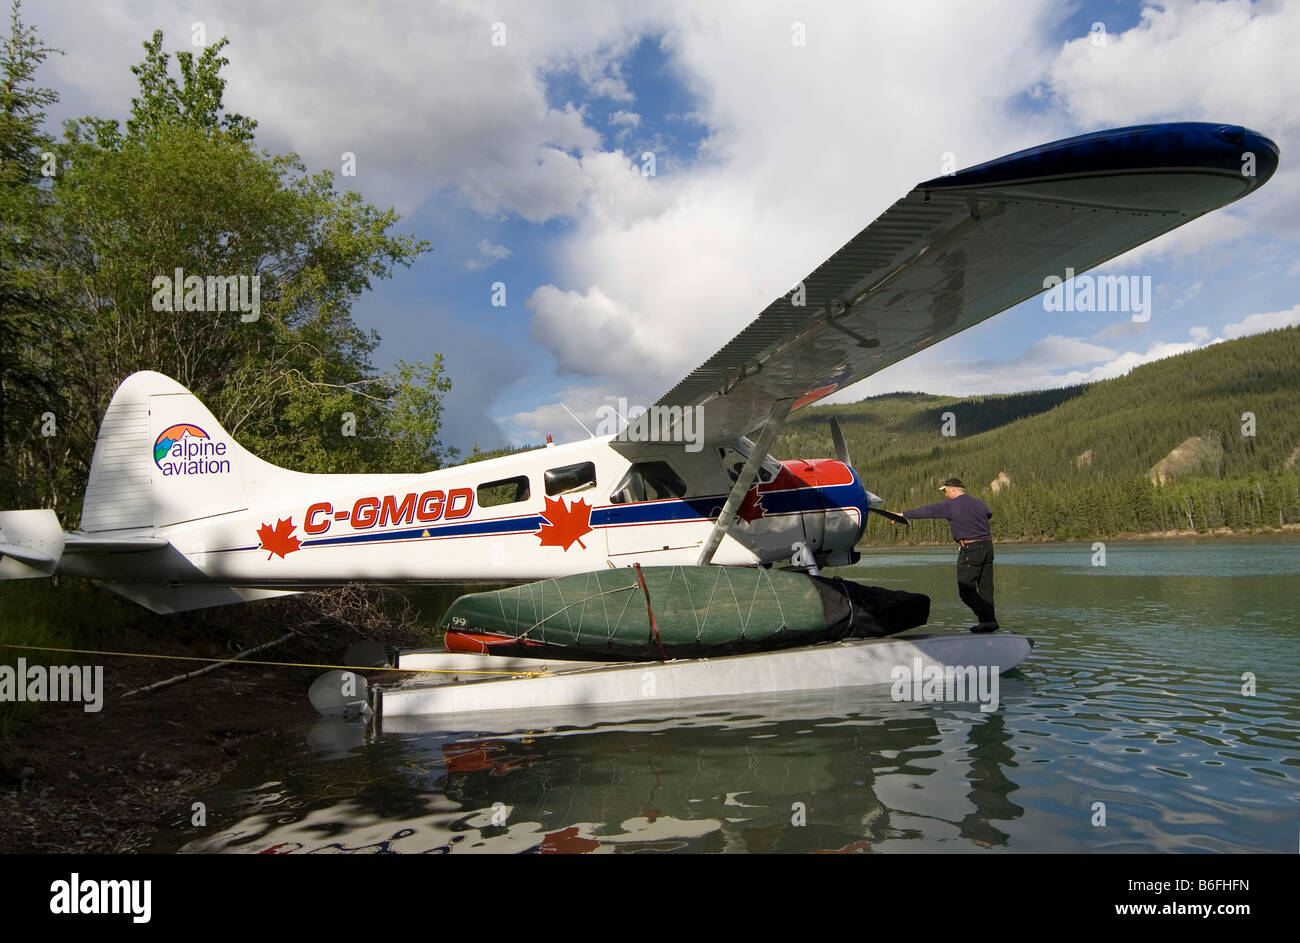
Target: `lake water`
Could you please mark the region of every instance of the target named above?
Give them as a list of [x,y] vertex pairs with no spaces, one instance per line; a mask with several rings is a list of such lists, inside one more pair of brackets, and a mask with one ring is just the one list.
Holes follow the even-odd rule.
[[[996,606],[1004,629],[1033,637],[1037,646],[1024,666],[1001,677],[1000,710],[982,713],[976,704],[894,703],[886,686],[820,695],[679,704],[646,717],[647,707],[608,713],[600,723],[561,713],[430,721],[418,729],[396,732],[326,721],[265,746],[205,799],[209,826],[201,831],[181,822],[155,850],[255,852],[807,852],[1296,852],[1300,841],[1300,635],[1294,610],[1300,595],[1300,540],[1108,543],[1103,567],[1089,544],[997,547]],[[956,597],[954,551],[908,549],[866,554],[861,565],[837,574],[877,585],[926,592],[934,600],[929,630],[964,630],[972,618]]]

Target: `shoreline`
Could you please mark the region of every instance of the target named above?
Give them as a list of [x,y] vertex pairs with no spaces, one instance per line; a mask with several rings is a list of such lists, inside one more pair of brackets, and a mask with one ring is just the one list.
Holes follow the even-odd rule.
[[[1072,538],[1020,536],[1009,538],[993,538],[994,545],[1043,544],[1087,544],[1095,541],[1112,542],[1142,542],[1164,540],[1221,539],[1244,539],[1266,537],[1300,536],[1300,522],[1265,528],[1232,529],[1224,527],[1206,531],[1179,530],[1141,532],[1123,532],[1116,534]],[[950,538],[945,540],[911,541],[900,543],[882,543],[862,542],[855,549],[876,551],[942,547],[950,546],[954,543]]]
[[[248,744],[316,716],[306,697],[309,681],[306,669],[270,669],[265,666],[232,666],[149,693],[122,699],[125,692],[176,673],[175,662],[164,668],[142,659],[105,656],[104,703],[100,713],[85,713],[77,703],[45,703],[20,734],[0,741],[0,853],[122,853],[147,851],[160,834],[190,819],[192,805],[234,768]],[[191,647],[166,654],[194,654]]]
[[[331,598],[290,597],[251,605],[201,632],[193,631],[199,619],[171,631],[190,637],[161,636],[157,626],[113,631],[99,644],[81,644],[83,648],[203,658],[225,658],[281,635],[292,625],[301,633],[251,658],[298,665],[261,665],[236,661],[202,675],[128,697],[124,694],[201,666],[193,663],[118,655],[89,656],[104,669],[101,710],[87,713],[81,703],[43,702],[21,729],[0,739],[0,853],[148,853],[163,833],[191,827],[196,838],[222,824],[210,817],[205,828],[191,826],[194,802],[204,802],[250,749],[270,738],[312,724],[319,716],[308,700],[309,685],[325,670],[303,666],[339,662],[348,643],[365,639],[404,646],[428,644],[427,633],[404,618],[390,620],[367,596],[340,590]],[[33,664],[55,656],[15,651]],[[87,664],[87,656],[72,656],[71,664]],[[358,672],[372,682],[381,673]]]

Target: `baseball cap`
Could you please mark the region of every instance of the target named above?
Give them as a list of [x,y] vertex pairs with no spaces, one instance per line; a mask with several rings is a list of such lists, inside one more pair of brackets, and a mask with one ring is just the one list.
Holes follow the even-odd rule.
[[965,487],[961,480],[955,477],[950,477],[944,481],[939,490],[943,490],[948,487],[964,488]]

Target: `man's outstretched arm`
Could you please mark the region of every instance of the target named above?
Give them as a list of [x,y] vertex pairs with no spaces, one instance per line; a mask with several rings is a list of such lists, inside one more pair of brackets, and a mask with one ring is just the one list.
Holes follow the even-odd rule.
[[902,512],[902,516],[906,519],[950,519],[950,501],[944,501],[920,507]]

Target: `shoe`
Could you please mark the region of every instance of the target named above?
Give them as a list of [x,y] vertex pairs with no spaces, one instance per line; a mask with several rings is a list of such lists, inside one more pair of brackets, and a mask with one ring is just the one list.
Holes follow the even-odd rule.
[[1000,627],[997,622],[982,622],[970,627],[970,631],[974,633],[989,633],[997,631]]

